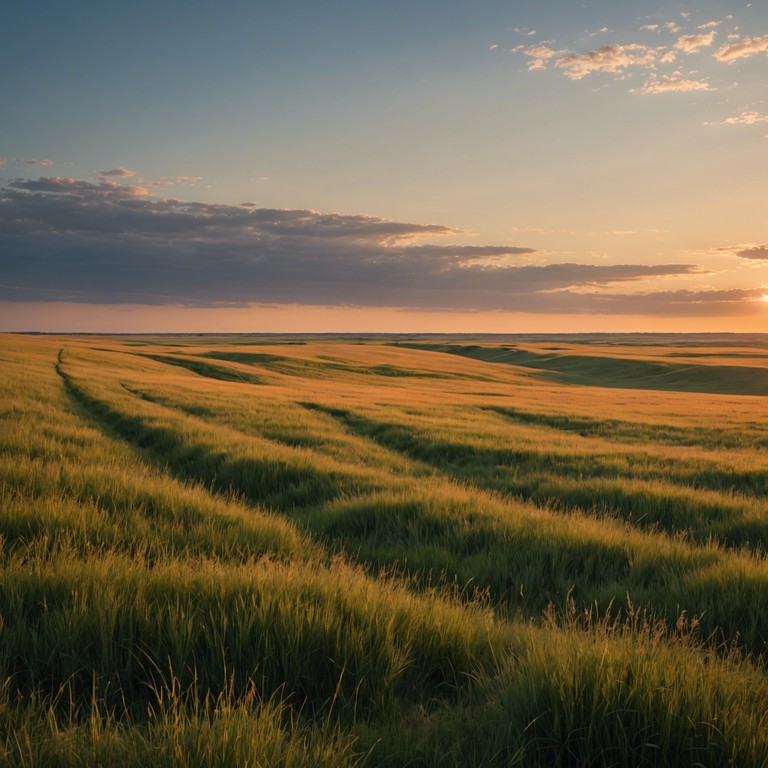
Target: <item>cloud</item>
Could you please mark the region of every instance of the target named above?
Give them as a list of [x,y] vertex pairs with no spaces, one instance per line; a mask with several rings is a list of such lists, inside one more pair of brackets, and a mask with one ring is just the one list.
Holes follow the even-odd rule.
[[768,260],[768,245],[755,245],[733,251],[734,254],[742,258],[758,260]]
[[25,164],[32,165],[49,166],[53,165],[53,161],[49,159],[24,159],[21,161]]
[[[629,80],[639,71],[646,81],[644,86],[634,88],[629,92],[649,94],[700,91],[713,91],[725,86],[725,82],[713,78],[713,74],[694,76],[700,70],[712,55],[718,61],[729,62],[760,53],[768,53],[768,36],[741,38],[736,26],[721,30],[724,44],[714,48],[722,24],[733,19],[727,15],[724,20],[711,20],[696,26],[691,23],[690,15],[680,14],[685,21],[650,22],[641,26],[640,31],[666,34],[668,41],[662,45],[647,45],[637,42],[611,43],[585,51],[569,49],[557,50],[546,41],[528,46],[520,45],[509,51],[529,56],[528,71],[560,70],[569,79],[577,81],[595,73],[610,75],[616,80]],[[702,61],[702,67],[687,73],[671,72],[678,61],[698,55]],[[682,34],[681,24],[694,31]],[[599,32],[613,32],[605,26]],[[727,83],[731,88],[738,83]],[[598,33],[589,32],[590,38]]]
[[189,185],[193,185],[201,180],[201,176],[181,175],[160,177],[156,179],[143,179],[138,177],[138,173],[123,166],[118,166],[117,168],[106,170],[101,170],[96,173],[96,177],[103,180],[135,178],[138,185],[145,189],[166,189],[176,184]]
[[143,187],[120,184],[115,182],[103,181],[95,184],[90,182],[64,177],[41,177],[36,180],[18,180],[11,183],[11,187],[31,192],[54,193],[62,196],[77,197],[92,199],[96,197],[125,198],[143,197],[150,194],[148,189]]
[[699,51],[702,48],[710,46],[713,44],[716,33],[713,31],[705,34],[688,34],[680,36],[674,45],[675,48],[689,54]]
[[724,62],[731,62],[741,58],[748,57],[760,53],[768,53],[768,35],[751,38],[745,38],[735,43],[723,46],[715,52],[715,59]]
[[98,171],[97,176],[104,178],[127,178],[137,176],[136,172],[122,166],[109,170],[104,170]]
[[657,54],[656,50],[639,44],[620,45],[616,44],[609,44],[584,53],[572,53],[558,58],[555,62],[556,67],[563,69],[565,75],[571,79],[578,80],[594,72],[617,73],[622,71],[631,66],[647,66],[655,60]]
[[695,274],[698,268],[689,264],[531,264],[520,261],[542,255],[528,246],[436,244],[434,238],[455,239],[466,233],[444,225],[394,221],[361,214],[322,213],[306,209],[269,209],[248,205],[228,205],[148,197],[145,189],[102,180],[98,183],[54,177],[15,181],[0,191],[0,299],[209,306],[238,303],[282,303],[461,310],[508,310],[547,311],[560,306],[583,312],[598,304],[620,313],[623,300],[590,297],[590,291],[604,292],[651,278]]
[[565,293],[560,295],[560,300],[555,311],[564,313],[583,314],[651,315],[661,317],[713,317],[756,314],[764,308],[763,298],[765,289],[694,290],[685,290],[649,292],[629,294],[607,293]]
[[544,44],[541,44],[527,48],[522,51],[525,55],[531,58],[528,67],[528,71],[538,71],[545,70],[548,61],[563,55],[566,51],[558,51],[551,48]]
[[708,82],[688,79],[681,76],[678,72],[673,74],[651,79],[638,91],[643,94],[656,94],[676,92],[709,91],[713,89]]
[[741,115],[730,117],[719,123],[705,123],[708,125],[748,125],[750,126],[759,123],[768,122],[768,115],[762,114],[752,111],[745,111],[740,114]]
[[2,167],[6,164],[7,160],[7,158],[2,156],[0,156],[0,167]]
[[143,180],[142,182],[145,186],[153,188],[161,188],[166,189],[171,186],[178,184],[187,185],[193,185],[200,181],[203,178],[199,176],[183,175],[178,175],[176,176],[167,176],[152,180]]

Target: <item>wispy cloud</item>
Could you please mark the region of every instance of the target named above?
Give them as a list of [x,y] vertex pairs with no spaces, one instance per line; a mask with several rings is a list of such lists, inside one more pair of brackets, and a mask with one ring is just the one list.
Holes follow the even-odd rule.
[[760,53],[768,53],[768,35],[758,37],[744,38],[735,43],[725,45],[716,51],[715,58],[722,62],[730,62]]
[[[696,291],[686,290],[649,292],[629,294],[591,294],[587,296],[582,295],[582,302],[572,301],[576,307],[587,305],[592,313],[648,315],[664,317],[715,317],[727,315],[749,315],[761,310],[765,289],[731,289],[729,290],[704,290]],[[561,311],[579,312],[577,308],[567,309],[565,304]]]
[[23,159],[21,162],[25,164],[30,165],[49,166],[53,165],[53,161],[49,159],[38,159],[33,158],[29,159]]
[[139,186],[122,184],[116,182],[104,181],[96,183],[65,177],[41,177],[36,180],[19,180],[12,182],[11,187],[26,190],[30,192],[51,193],[58,196],[88,200],[93,200],[97,198],[115,200],[123,198],[133,198],[146,196],[150,194],[148,189]]
[[144,178],[137,172],[123,166],[119,166],[112,169],[99,171],[95,174],[96,178],[101,180],[124,179],[132,179],[138,188],[146,190],[166,190],[175,185],[193,185],[202,180],[200,176],[187,175],[165,176],[154,178]]
[[0,167],[2,167],[6,164],[7,160],[7,158],[2,156],[0,156]]
[[679,37],[673,49],[667,46],[647,46],[636,43],[624,44],[610,44],[581,53],[553,49],[548,45],[540,44],[522,49],[523,53],[531,59],[527,68],[532,71],[545,70],[551,66],[562,71],[565,76],[572,80],[580,80],[595,73],[618,75],[621,80],[627,77],[630,68],[652,75],[645,86],[634,91],[648,94],[713,89],[708,81],[690,79],[678,71],[660,75],[657,67],[675,62],[679,53],[695,53],[712,42],[715,33],[700,35],[688,35]]
[[[73,300],[100,303],[184,304],[206,306],[217,304],[261,302],[464,310],[592,311],[596,305],[608,311],[625,312],[626,298],[611,303],[605,294],[614,286],[629,286],[650,278],[696,275],[698,268],[690,264],[532,264],[519,261],[544,255],[525,245],[491,245],[473,246],[425,242],[426,238],[458,239],[465,233],[444,225],[394,221],[365,215],[260,208],[254,205],[230,205],[152,198],[145,188],[105,180],[93,182],[55,177],[15,181],[0,192],[0,272],[3,276],[0,298],[20,300]],[[590,288],[601,295],[591,299]]]
[[185,175],[178,175],[176,176],[170,176],[160,177],[156,179],[143,179],[141,183],[150,188],[159,188],[166,189],[177,184],[184,185],[194,185],[203,178],[199,176]]
[[136,176],[137,173],[123,166],[112,169],[98,171],[97,176],[104,178],[127,178]]
[[679,72],[674,74],[651,79],[640,88],[639,92],[643,94],[656,94],[713,90],[708,81],[694,80],[682,76]]
[[674,45],[675,48],[689,54],[699,51],[703,48],[711,46],[714,42],[716,33],[714,31],[702,34],[688,34],[680,36]]
[[740,115],[727,118],[721,122],[712,123],[710,122],[704,124],[708,125],[745,125],[749,126],[760,123],[768,122],[768,115],[758,113],[754,111],[743,111]]
[[562,69],[565,75],[571,79],[578,80],[594,72],[618,73],[632,66],[646,66],[654,61],[657,55],[656,50],[639,44],[620,45],[616,44],[610,44],[582,53],[573,53],[557,58],[555,62],[555,66]]
[[[617,80],[628,81],[639,73],[646,81],[642,87],[630,88],[630,92],[648,94],[681,93],[696,91],[713,91],[725,86],[712,66],[713,59],[720,62],[732,62],[745,57],[768,52],[768,36],[742,38],[732,16],[708,21],[694,25],[691,14],[680,14],[680,19],[665,21],[650,20],[639,28],[641,32],[658,34],[659,45],[647,45],[640,41],[614,42],[585,51],[559,48],[552,40],[526,46],[520,45],[511,50],[529,57],[528,69],[532,71],[557,70],[575,82],[599,73]],[[688,64],[685,73],[673,70],[684,58],[695,62],[695,69]],[[725,43],[713,50],[719,34]],[[612,31],[605,27],[600,32]],[[728,83],[729,88],[737,84]]]
[[528,64],[528,71],[541,71],[546,70],[548,61],[562,55],[563,51],[556,51],[544,45],[538,45],[525,50],[524,53],[532,59]]

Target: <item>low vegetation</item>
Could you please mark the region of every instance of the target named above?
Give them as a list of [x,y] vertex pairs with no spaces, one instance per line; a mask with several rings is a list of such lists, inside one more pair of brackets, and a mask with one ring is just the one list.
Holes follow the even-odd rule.
[[728,346],[622,338],[464,342],[200,337],[5,337],[0,348],[0,766],[675,766],[768,766],[768,464],[768,370],[762,337],[733,338]]

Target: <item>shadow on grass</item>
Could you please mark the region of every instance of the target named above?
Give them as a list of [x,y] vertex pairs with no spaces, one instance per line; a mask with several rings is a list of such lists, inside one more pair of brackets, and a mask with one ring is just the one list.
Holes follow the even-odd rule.
[[[305,404],[335,417],[353,433],[373,440],[382,446],[429,465],[461,482],[530,501],[549,508],[576,509],[589,514],[620,518],[637,526],[654,530],[659,528],[673,534],[684,533],[701,542],[716,538],[731,546],[764,547],[768,542],[768,515],[760,513],[760,497],[766,489],[767,472],[735,473],[715,465],[704,468],[666,461],[654,467],[653,457],[593,455],[588,453],[572,454],[509,448],[489,448],[444,440],[404,425],[375,421],[349,411]],[[745,494],[745,498],[708,496],[701,489],[729,493],[735,490]]]
[[78,386],[74,379],[63,371],[60,363],[57,370],[71,399],[91,422],[101,430],[125,440],[158,465],[166,467],[177,477],[202,483],[218,492],[234,493],[252,502],[287,513],[298,507],[320,504],[337,496],[341,491],[339,479],[332,474],[321,472],[312,467],[288,463],[268,454],[238,456],[229,454],[226,446],[215,446],[209,442],[194,442],[176,429],[154,424],[138,415],[129,415],[94,397]]

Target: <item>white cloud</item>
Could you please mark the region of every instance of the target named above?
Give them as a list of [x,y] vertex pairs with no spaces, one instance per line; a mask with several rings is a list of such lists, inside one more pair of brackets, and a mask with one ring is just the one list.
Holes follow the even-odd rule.
[[53,165],[53,161],[49,159],[36,159],[25,159],[21,161],[25,164],[32,165],[49,166]]
[[616,44],[611,44],[583,53],[572,53],[557,59],[555,63],[556,67],[563,69],[565,75],[571,79],[578,80],[594,72],[619,73],[631,66],[640,66],[652,64],[656,57],[656,50],[637,44],[622,45]]
[[768,53],[768,35],[751,38],[745,38],[733,44],[722,46],[715,54],[715,58],[720,61],[727,62],[761,53]]
[[768,122],[768,115],[760,114],[753,111],[745,111],[737,116],[728,118],[722,122],[723,125],[752,125],[759,123]]
[[[726,85],[704,72],[703,61],[711,55],[721,61],[731,61],[762,52],[768,53],[768,36],[730,40],[716,49],[712,48],[716,43],[722,21],[712,20],[693,28],[701,31],[693,33],[677,34],[681,28],[677,21],[644,24],[641,29],[651,32],[671,33],[670,41],[663,45],[647,45],[636,42],[622,43],[609,43],[583,52],[568,48],[557,50],[552,40],[544,40],[528,46],[515,48],[510,52],[521,53],[528,57],[528,71],[560,70],[568,79],[577,81],[595,73],[611,76],[615,80],[629,80],[639,72],[643,76],[644,86],[636,85],[630,92],[649,94],[713,91]],[[683,67],[683,59],[697,61],[696,54],[703,60],[701,70],[689,64]],[[734,31],[730,28],[722,31],[724,42],[727,33]],[[611,30],[604,26],[599,32]],[[727,83],[734,88],[737,83]]]
[[707,91],[714,89],[707,82],[688,79],[683,77],[678,72],[672,75],[664,76],[661,78],[655,78],[649,81],[638,91],[643,94],[656,94],[676,92]]
[[522,52],[532,60],[528,63],[528,71],[541,71],[546,69],[547,62],[556,57],[563,55],[564,51],[557,51],[543,44],[540,44],[526,49]]
[[702,48],[707,47],[713,44],[716,33],[713,31],[703,34],[686,34],[678,38],[674,45],[675,48],[689,54],[698,51]]

